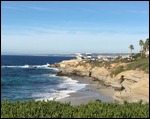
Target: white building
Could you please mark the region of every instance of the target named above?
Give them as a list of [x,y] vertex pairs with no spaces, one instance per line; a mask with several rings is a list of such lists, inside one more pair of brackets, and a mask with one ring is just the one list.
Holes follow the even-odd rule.
[[103,55],[99,55],[96,57],[100,60],[103,60],[104,56]]
[[91,53],[86,53],[86,59],[91,59],[92,57]]
[[99,60],[104,61],[109,61],[107,57],[103,55],[99,55],[97,56]]
[[80,53],[76,53],[75,56],[77,59],[78,60],[82,60],[83,58],[83,57]]

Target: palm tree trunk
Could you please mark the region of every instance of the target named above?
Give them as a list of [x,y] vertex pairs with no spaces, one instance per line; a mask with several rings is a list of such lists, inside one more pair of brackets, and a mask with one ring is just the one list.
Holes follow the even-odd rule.
[[131,50],[131,60],[132,58],[132,48]]
[[141,58],[142,56],[142,45],[141,47]]

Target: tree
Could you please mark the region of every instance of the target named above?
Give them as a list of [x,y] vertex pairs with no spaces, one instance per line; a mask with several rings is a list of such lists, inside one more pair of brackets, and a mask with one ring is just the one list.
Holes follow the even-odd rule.
[[144,52],[146,57],[149,56],[149,38],[147,38],[144,44],[144,48],[143,46]]
[[129,47],[131,50],[131,59],[132,57],[132,50],[134,50],[134,46],[132,45],[129,46]]
[[149,50],[149,38],[147,38],[144,45],[145,45],[146,50]]
[[139,44],[141,47],[141,58],[142,56],[143,48],[144,44],[143,40],[141,40],[140,39]]

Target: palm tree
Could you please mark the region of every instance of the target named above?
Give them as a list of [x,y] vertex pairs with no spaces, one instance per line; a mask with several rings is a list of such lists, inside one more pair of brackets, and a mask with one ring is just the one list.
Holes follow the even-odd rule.
[[143,48],[145,55],[148,50],[149,52],[149,38],[147,38],[144,44]]
[[131,59],[132,57],[132,50],[134,50],[134,46],[132,45],[129,46],[129,47],[131,50]]
[[142,56],[143,48],[144,44],[143,40],[141,40],[140,39],[139,44],[141,47],[141,58]]
[[149,38],[147,38],[145,42],[146,51],[147,50],[149,50]]

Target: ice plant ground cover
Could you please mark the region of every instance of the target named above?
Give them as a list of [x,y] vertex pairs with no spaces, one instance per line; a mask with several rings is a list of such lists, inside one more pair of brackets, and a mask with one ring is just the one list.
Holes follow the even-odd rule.
[[87,104],[82,104],[79,106],[71,106],[70,103],[63,103],[52,101],[36,101],[32,100],[24,102],[19,101],[13,102],[11,102],[6,100],[1,103],[1,118],[66,118],[76,118],[74,117],[81,118],[81,117],[88,118],[86,117],[90,118],[94,117],[101,118],[105,117],[110,118],[145,118],[149,117],[149,105],[148,103],[144,103],[143,105],[142,101],[132,103],[124,102],[124,104],[119,104],[110,102],[105,103],[98,100],[94,102],[91,102]]

